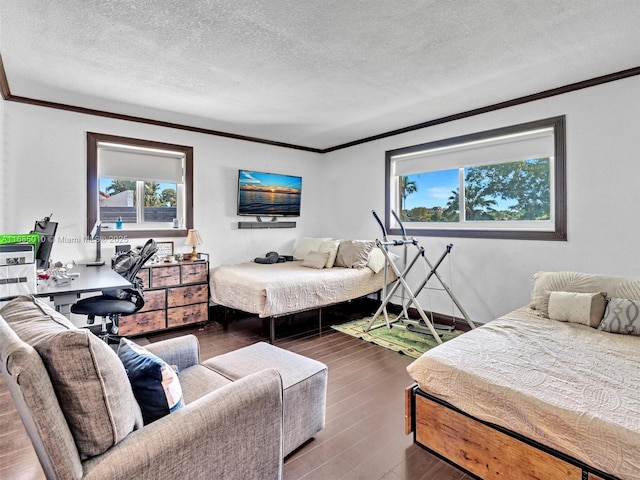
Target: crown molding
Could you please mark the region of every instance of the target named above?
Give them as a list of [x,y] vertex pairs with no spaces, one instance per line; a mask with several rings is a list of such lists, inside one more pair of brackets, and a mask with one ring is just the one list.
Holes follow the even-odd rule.
[[386,132],[323,149],[281,142],[192,126],[105,111],[12,95],[10,89],[1,55],[0,53],[0,90],[4,100],[79,113],[159,126],[198,133],[275,146],[323,154],[429,127],[535,101],[595,86],[635,76],[640,75],[640,66],[585,80],[506,101],[427,121],[417,124]]

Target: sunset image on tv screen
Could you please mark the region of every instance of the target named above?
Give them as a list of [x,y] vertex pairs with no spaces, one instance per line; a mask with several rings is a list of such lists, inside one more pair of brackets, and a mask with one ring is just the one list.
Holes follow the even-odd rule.
[[299,216],[300,212],[301,189],[302,181],[301,177],[269,173],[239,170],[238,197],[238,215],[291,216]]

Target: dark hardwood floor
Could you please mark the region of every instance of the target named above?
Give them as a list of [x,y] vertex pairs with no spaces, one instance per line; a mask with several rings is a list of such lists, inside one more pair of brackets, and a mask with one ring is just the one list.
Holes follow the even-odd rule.
[[[411,358],[332,330],[327,325],[363,316],[366,306],[352,304],[345,307],[332,308],[323,312],[323,330],[319,333],[317,311],[300,314],[291,319],[283,318],[278,321],[276,346],[325,362],[329,369],[326,427],[313,438],[285,459],[284,480],[382,479],[390,480],[468,480],[472,478],[412,443],[412,437],[404,434],[404,388],[412,383],[405,369]],[[0,384],[0,479],[39,480],[44,478],[30,441],[15,410],[3,377]],[[203,327],[186,328],[148,336],[147,340],[152,342],[193,332],[199,339],[203,359],[267,339],[266,321],[234,313],[226,331],[216,320]]]

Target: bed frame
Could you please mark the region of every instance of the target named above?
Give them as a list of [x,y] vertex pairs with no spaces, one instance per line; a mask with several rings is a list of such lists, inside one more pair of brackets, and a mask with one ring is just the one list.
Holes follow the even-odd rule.
[[[347,304],[356,301],[368,298],[371,295],[375,295],[375,300],[371,300],[378,303],[380,302],[381,290],[376,291],[363,296],[341,302],[328,304],[322,306],[297,310],[267,317],[260,317],[264,320],[269,320],[269,341],[271,344],[275,344],[276,337],[275,326],[276,319],[294,315],[301,313],[313,311],[317,311],[318,317],[318,331],[320,335],[322,332],[322,328],[323,310],[338,305]],[[222,323],[224,329],[228,328],[229,322],[227,316],[227,311],[232,310],[242,312],[244,311],[222,305],[219,305],[224,308],[224,315]],[[243,312],[249,315],[257,315],[257,314],[249,312]]]
[[480,420],[421,390],[416,383],[405,389],[405,433],[415,435],[413,442],[478,479],[489,480],[619,480],[619,478],[597,470],[571,457],[502,427]]

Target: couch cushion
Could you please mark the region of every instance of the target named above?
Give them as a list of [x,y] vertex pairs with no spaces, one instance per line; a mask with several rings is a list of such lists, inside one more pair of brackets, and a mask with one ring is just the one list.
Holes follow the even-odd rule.
[[31,296],[21,296],[12,300],[0,308],[0,312],[7,322],[20,338],[28,344],[33,345],[44,339],[48,338],[55,333],[76,328],[70,320],[54,310],[48,303],[44,301]]
[[145,425],[151,423],[183,406],[183,396],[178,375],[166,362],[144,348],[125,338],[121,338],[118,350],[118,355],[124,366],[132,386],[133,392],[141,409]]
[[281,374],[283,390],[284,439],[283,451],[286,456],[324,427],[325,422],[328,369],[326,365],[318,361],[264,342],[260,342],[206,360],[201,364],[232,380],[236,380],[264,369],[275,368]]
[[43,301],[30,297],[20,297],[6,304],[1,311],[5,320],[22,340],[35,348],[46,367],[59,403],[83,459],[102,453],[128,435],[134,429],[142,426],[142,417],[123,366],[116,354],[109,346],[87,330],[79,329]]
[[198,364],[179,371],[180,384],[182,388],[184,400],[187,404],[193,402],[207,394],[232,383],[232,381],[220,374],[202,365]]
[[[56,397],[49,375],[41,358],[34,348],[22,341],[0,315],[0,366],[6,377],[6,384],[11,392],[11,396],[28,434],[33,439],[33,444],[47,478],[82,478],[83,470],[77,447]],[[13,437],[7,436],[10,442]],[[9,436],[9,430],[5,431]]]

